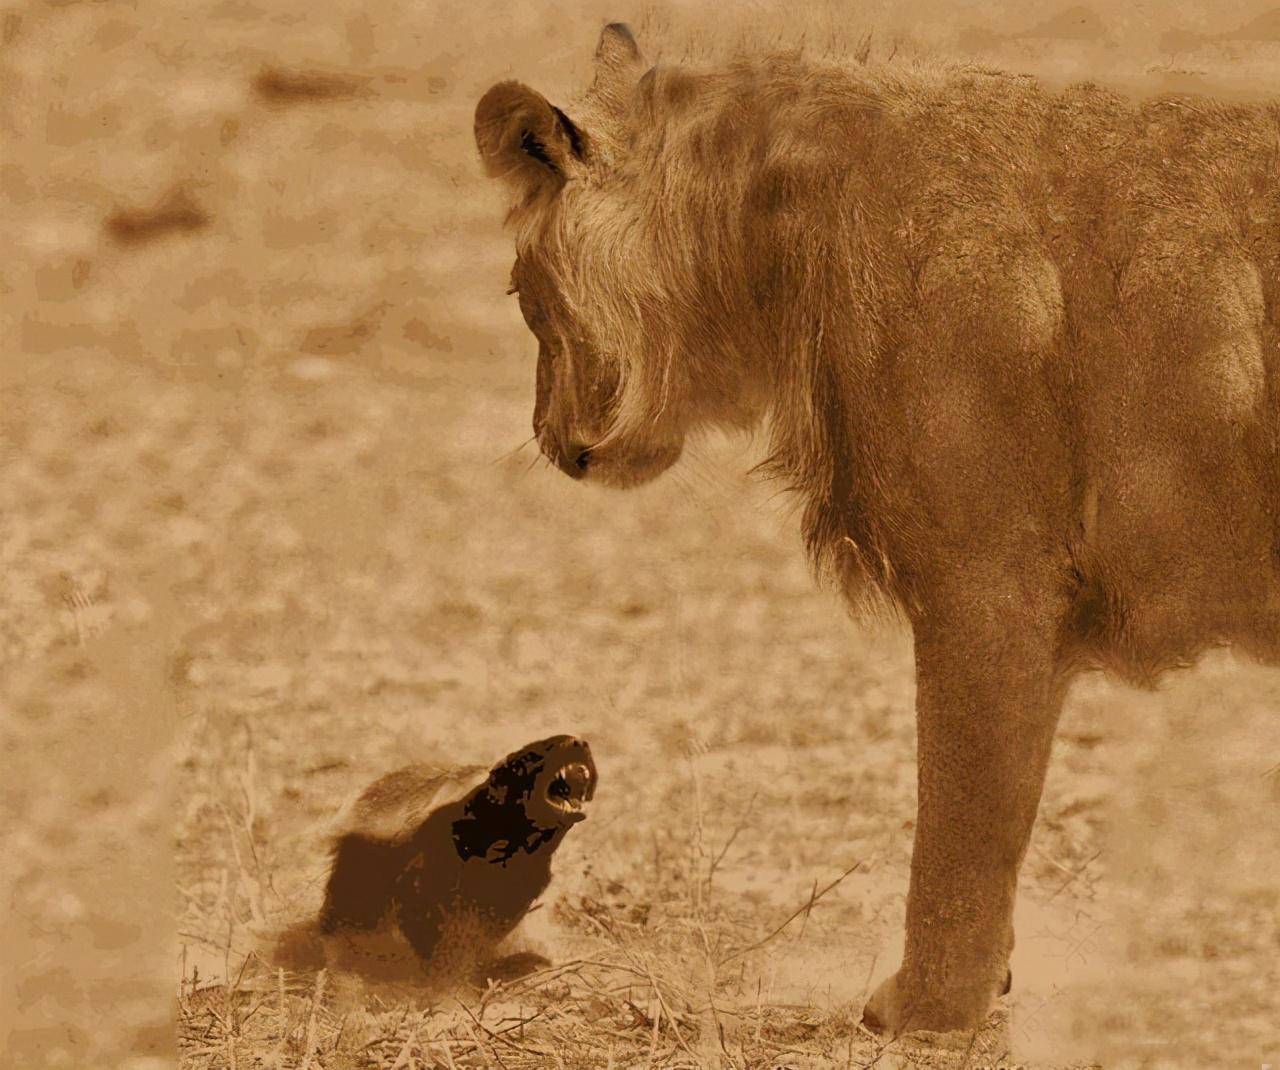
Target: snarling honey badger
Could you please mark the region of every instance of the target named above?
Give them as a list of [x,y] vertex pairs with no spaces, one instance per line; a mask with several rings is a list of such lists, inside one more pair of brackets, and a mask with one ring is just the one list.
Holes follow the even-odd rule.
[[[392,931],[402,936],[428,974],[451,977],[493,966],[496,946],[517,924],[550,883],[552,858],[570,828],[585,818],[584,806],[594,795],[598,775],[587,743],[572,736],[560,735],[528,744],[487,771],[475,766],[462,771],[415,764],[375,780],[341,815],[333,839],[332,864],[317,927],[331,955],[335,944],[357,947],[363,934]],[[529,966],[538,956],[512,956]]]

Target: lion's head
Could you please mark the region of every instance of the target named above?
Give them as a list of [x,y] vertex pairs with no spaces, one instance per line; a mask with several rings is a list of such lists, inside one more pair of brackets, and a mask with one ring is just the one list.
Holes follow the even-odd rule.
[[[701,250],[672,247],[673,216],[698,210],[670,193],[671,172],[654,172],[653,84],[655,72],[646,75],[637,44],[626,26],[615,24],[605,28],[596,52],[594,81],[588,93],[572,107],[573,118],[528,87],[510,80],[493,86],[478,103],[474,135],[488,175],[506,181],[518,250],[510,281],[527,324],[539,342],[534,430],[543,453],[566,474],[615,486],[632,486],[654,478],[679,460],[689,431],[709,423],[742,425],[752,418],[742,411],[740,384],[723,383],[725,363],[714,358],[732,337],[716,319],[715,307],[700,307],[702,296],[724,292],[705,278],[707,260],[692,254]],[[698,232],[697,219],[678,221]]]

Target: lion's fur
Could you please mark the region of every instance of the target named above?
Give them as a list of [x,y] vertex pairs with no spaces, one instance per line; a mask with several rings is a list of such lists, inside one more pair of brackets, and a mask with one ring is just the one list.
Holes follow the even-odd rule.
[[543,451],[570,475],[620,485],[652,478],[677,459],[686,435],[702,426],[766,427],[771,449],[764,466],[799,492],[810,556],[852,596],[882,591],[913,623],[917,683],[918,805],[903,967],[871,997],[866,1021],[886,1030],[976,1028],[1006,981],[1015,894],[1068,681],[1081,666],[1103,666],[1144,684],[1213,643],[1230,642],[1280,664],[1280,103],[1232,104],[1185,97],[1136,102],[1091,84],[1052,92],[1030,77],[945,65],[817,65],[790,54],[736,61],[712,70],[644,69],[627,31],[606,29],[594,92],[564,115],[531,90],[508,83],[489,92],[477,108],[477,143],[490,168],[512,181],[522,311],[540,343],[535,425]]
[[[1051,94],[1030,77],[948,65],[821,65],[778,54],[702,72],[660,68],[629,74],[630,108],[597,116],[589,95],[572,113],[594,143],[610,145],[552,196],[530,198],[512,212],[520,254],[565,303],[556,349],[576,357],[585,347],[616,371],[612,410],[599,446],[636,444],[710,423],[742,427],[764,419],[772,444],[766,467],[800,492],[810,553],[855,596],[869,584],[918,613],[937,543],[952,529],[1019,518],[1077,593],[1067,643],[1077,657],[1106,661],[1141,681],[1208,642],[1238,638],[1275,622],[1277,518],[1277,299],[1280,286],[1280,105],[1231,105],[1182,97],[1135,103],[1091,84]],[[937,469],[922,483],[926,452],[971,450],[959,484]],[[996,481],[1008,511],[968,500]],[[1194,513],[1162,517],[1173,494]],[[947,444],[947,435],[1004,440]],[[979,408],[1006,427],[983,428]],[[591,364],[564,359],[579,375]]]

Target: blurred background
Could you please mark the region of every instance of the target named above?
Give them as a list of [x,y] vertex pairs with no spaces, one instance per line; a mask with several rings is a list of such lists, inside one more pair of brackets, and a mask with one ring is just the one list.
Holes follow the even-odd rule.
[[[1052,6],[1017,3],[442,3],[273,0],[0,0],[0,743],[2,747],[0,1042],[6,1067],[156,1067],[190,1065],[348,1066],[386,1050],[432,1066],[422,1051],[370,1041],[360,1055],[302,1034],[283,1006],[248,1023],[224,1020],[256,934],[315,910],[323,871],[322,824],[347,794],[408,759],[491,761],[531,738],[565,730],[591,739],[602,776],[593,816],[569,839],[535,937],[558,958],[610,928],[668,970],[673,994],[697,971],[674,942],[681,933],[765,944],[709,984],[711,1027],[691,1008],[682,1049],[642,1007],[612,1030],[676,1064],[863,1065],[877,1049],[839,1016],[894,964],[915,810],[910,637],[892,621],[857,623],[808,576],[788,498],[750,476],[756,443],[711,439],[659,483],[625,495],[578,487],[537,460],[529,439],[535,347],[505,289],[512,256],[500,191],[480,178],[470,130],[473,104],[493,81],[518,76],[571,111],[604,21],[629,20],[649,58],[699,63],[742,47],[802,47],[815,54],[978,59],[1064,82],[1088,77],[1132,88],[1257,96],[1280,86],[1280,10],[1249,3]],[[1024,877],[1014,1000],[1001,1044],[1035,1065],[1252,1066],[1280,1056],[1279,689],[1276,676],[1222,657],[1148,696],[1087,679],[1073,693]],[[788,926],[778,925],[857,862],[859,867]]]

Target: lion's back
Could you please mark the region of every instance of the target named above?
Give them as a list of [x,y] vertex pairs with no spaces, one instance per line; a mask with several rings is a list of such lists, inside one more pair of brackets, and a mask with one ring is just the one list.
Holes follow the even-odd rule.
[[[1280,336],[1273,327],[1280,291],[1280,106],[1177,96],[1140,100],[1088,82],[1053,91],[1032,78],[974,68],[843,70],[767,64],[734,72],[703,98],[687,93],[689,115],[674,130],[691,144],[686,163],[705,155],[704,182],[742,183],[746,241],[701,241],[720,278],[740,277],[751,315],[771,325],[771,348],[825,356],[823,369],[803,374],[852,406],[861,382],[871,382],[916,435],[895,437],[859,423],[883,470],[894,466],[930,515],[961,528],[986,510],[1041,511],[1036,521],[1076,548],[1085,570],[1106,578],[1108,618],[1089,624],[1101,637],[1124,636],[1139,679],[1205,634],[1229,635],[1245,625],[1208,607],[1225,603],[1255,614],[1270,585],[1276,494],[1274,439],[1280,422],[1269,385],[1280,372]],[[780,471],[825,472],[801,413],[784,413]],[[819,548],[838,540],[819,509],[810,542]],[[1006,477],[989,485],[971,477],[988,469]],[[855,532],[859,544],[877,539],[871,528]]]

